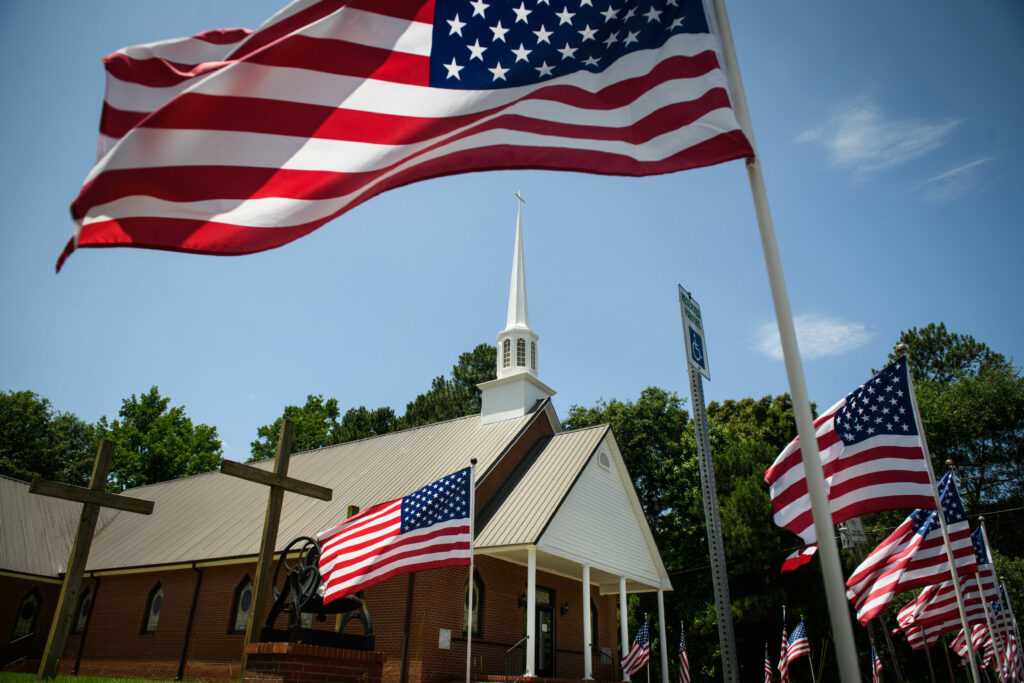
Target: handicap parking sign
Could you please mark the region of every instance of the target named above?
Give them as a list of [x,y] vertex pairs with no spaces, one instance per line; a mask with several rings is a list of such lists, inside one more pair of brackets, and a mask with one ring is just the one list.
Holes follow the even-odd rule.
[[709,363],[707,357],[700,307],[692,296],[680,284],[678,288],[687,359],[690,365],[710,381]]

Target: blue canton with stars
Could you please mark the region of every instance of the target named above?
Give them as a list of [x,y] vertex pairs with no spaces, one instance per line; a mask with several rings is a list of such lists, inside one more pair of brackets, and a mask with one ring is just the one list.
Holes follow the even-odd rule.
[[985,565],[990,563],[981,528],[979,526],[971,535],[973,545],[976,557],[976,561],[978,565]]
[[680,33],[709,33],[708,25],[701,0],[489,0],[436,0],[430,63],[430,86],[471,90],[529,85],[582,70],[601,72],[623,55],[634,51],[659,47],[672,35]]
[[[937,485],[947,525],[951,525],[966,521],[967,517],[963,507],[962,502],[950,472],[947,472],[940,480]],[[914,532],[922,536],[926,536],[940,527],[936,510],[924,509],[917,509],[909,516],[914,522]]]
[[401,533],[424,528],[440,523],[462,518],[469,519],[470,484],[470,469],[466,468],[432,483],[404,497],[401,503]]
[[845,405],[836,413],[834,421],[836,433],[846,445],[853,445],[872,437],[882,435],[918,435],[911,404],[905,359],[900,359],[873,376],[869,381],[847,396]]

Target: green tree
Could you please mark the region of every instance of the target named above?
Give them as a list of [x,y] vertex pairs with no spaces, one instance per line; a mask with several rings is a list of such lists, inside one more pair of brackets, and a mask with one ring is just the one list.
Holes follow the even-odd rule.
[[443,376],[434,377],[429,390],[406,405],[406,411],[400,422],[404,428],[412,427],[465,416],[479,412],[481,408],[481,393],[476,385],[496,378],[496,348],[488,344],[480,344],[471,351],[460,354],[457,364],[452,367],[452,379],[447,379]]
[[339,434],[340,442],[345,442],[380,435],[396,430],[398,421],[394,411],[389,407],[382,407],[371,411],[361,405],[359,408],[349,409],[342,418]]
[[944,324],[932,323],[923,328],[913,328],[900,333],[900,341],[907,344],[918,403],[930,450],[939,473],[946,469],[945,460],[952,459],[961,478],[961,489],[970,510],[977,511],[999,504],[1024,502],[1024,381],[1019,368],[1006,358],[970,336],[948,332]]
[[247,462],[270,459],[275,456],[282,420],[287,419],[295,424],[291,452],[300,452],[333,445],[342,442],[342,425],[338,421],[340,414],[337,398],[330,398],[325,401],[322,395],[309,394],[303,406],[290,405],[285,407],[282,417],[277,418],[273,423],[257,428],[258,440],[251,442],[252,455]]
[[40,477],[71,484],[81,485],[88,482],[95,451],[95,436],[93,427],[72,413],[55,411],[49,400],[30,391],[0,392],[0,474],[24,480]]
[[118,419],[110,423],[106,416],[101,417],[96,426],[97,437],[109,439],[117,444],[107,488],[117,491],[213,470],[218,466],[222,457],[222,446],[215,427],[202,423],[196,424],[186,415],[184,406],[170,406],[170,397],[161,397],[157,386],[153,386],[147,393],[123,399]]

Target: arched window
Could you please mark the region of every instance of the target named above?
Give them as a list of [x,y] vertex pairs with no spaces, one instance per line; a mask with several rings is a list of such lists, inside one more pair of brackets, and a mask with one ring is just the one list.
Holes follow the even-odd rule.
[[507,369],[510,365],[511,361],[511,340],[507,338],[503,341],[502,348],[502,367]]
[[[472,623],[472,632],[474,637],[480,636],[481,631],[480,618],[482,606],[483,586],[478,573],[474,571],[473,578],[473,600]],[[463,634],[466,634],[466,627],[469,620],[468,615],[469,597],[468,586],[468,582],[464,589],[464,607]]]
[[11,638],[12,641],[18,638],[26,636],[34,632],[37,619],[40,610],[41,602],[40,594],[35,587],[29,593],[24,596],[19,606]]
[[144,617],[142,632],[144,634],[155,634],[157,629],[164,594],[162,586],[159,582],[151,591],[147,600],[146,611]]
[[73,633],[79,634],[84,631],[88,618],[92,603],[93,598],[92,594],[87,587],[80,598],[73,627]]
[[536,342],[531,341],[531,368],[535,373],[537,370],[537,353]]
[[245,633],[247,628],[248,620],[252,605],[253,593],[253,584],[247,574],[236,588],[234,596],[231,627],[229,633]]
[[519,367],[526,367],[526,343],[524,339],[518,338],[516,341],[516,365]]

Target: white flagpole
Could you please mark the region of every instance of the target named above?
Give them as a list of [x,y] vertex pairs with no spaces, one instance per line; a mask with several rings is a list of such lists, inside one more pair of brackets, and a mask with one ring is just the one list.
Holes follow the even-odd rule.
[[475,531],[475,466],[477,462],[477,458],[472,458],[470,462],[469,483],[470,490],[469,495],[469,527],[470,549],[469,577],[467,586],[468,598],[467,633],[466,672],[466,683],[470,683],[471,677],[471,650],[473,626],[474,559],[473,550]]
[[[918,408],[912,375],[910,371],[910,361],[906,345],[901,343],[897,345],[895,352],[897,357],[903,356],[908,364],[906,369],[911,406],[924,454],[925,463],[936,505],[936,512],[944,542],[945,552],[950,569],[952,582],[957,600],[960,617],[963,628],[974,683],[981,683],[971,636],[971,629],[967,619],[959,575],[950,543],[944,511],[934,472],[923,426]],[[950,481],[951,485],[955,486],[955,481]]]
[[[812,659],[812,651],[810,647],[810,641],[809,637],[806,632],[806,625],[805,628],[805,637],[807,637],[808,643],[808,652],[807,657],[811,671],[812,683],[816,683],[814,669]],[[805,616],[801,615],[801,623],[804,623],[804,617]]]
[[711,0],[723,53],[725,71],[728,77],[732,102],[738,121],[755,151],[755,156],[747,160],[746,164],[762,245],[790,389],[818,545],[840,676],[842,683],[860,683],[860,673],[839,553],[836,543],[807,389],[799,353],[794,324],[759,160],[727,15],[723,0]]

